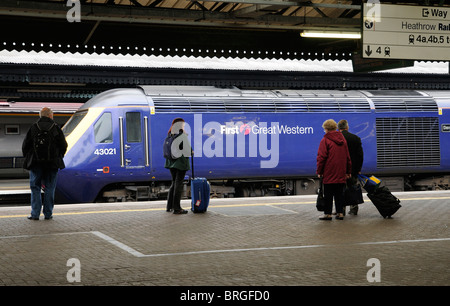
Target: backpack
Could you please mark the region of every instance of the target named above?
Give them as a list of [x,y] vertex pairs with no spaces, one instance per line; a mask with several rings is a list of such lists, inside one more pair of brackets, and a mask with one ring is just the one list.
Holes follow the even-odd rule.
[[37,122],[36,125],[38,130],[33,139],[33,145],[34,157],[37,162],[42,163],[48,163],[53,161],[57,155],[56,149],[54,143],[53,127],[56,126],[54,122],[51,127],[47,130],[41,128]]
[[172,135],[174,134],[169,134],[165,139],[163,145],[163,154],[164,158],[172,160],[178,159],[172,154],[172,149],[171,151],[173,141],[181,134]]

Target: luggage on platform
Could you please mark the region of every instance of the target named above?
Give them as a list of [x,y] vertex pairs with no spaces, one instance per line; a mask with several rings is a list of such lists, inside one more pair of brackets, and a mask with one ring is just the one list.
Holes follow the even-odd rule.
[[316,207],[318,211],[324,211],[325,207],[324,189],[323,183],[323,179],[321,177],[320,179],[319,185],[318,196],[316,202]]
[[372,175],[371,177],[366,176],[362,174],[359,174],[358,177],[359,180],[364,189],[369,193],[373,193],[379,187],[381,183],[381,180]]
[[361,186],[358,184],[353,184],[355,185],[346,186],[344,190],[344,206],[348,206],[361,204],[364,203]]
[[377,188],[374,192],[366,194],[369,198],[383,217],[384,218],[389,218],[396,213],[401,206],[400,204],[400,200],[393,195],[392,194],[387,187],[383,186]]
[[193,155],[191,158],[192,175],[191,182],[191,210],[195,213],[201,213],[206,212],[209,204],[210,198],[210,185],[206,178],[194,177],[194,170]]

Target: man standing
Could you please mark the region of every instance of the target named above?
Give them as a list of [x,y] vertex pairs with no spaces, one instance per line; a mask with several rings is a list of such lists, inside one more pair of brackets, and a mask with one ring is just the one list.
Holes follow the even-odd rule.
[[[43,213],[46,220],[52,219],[53,208],[54,204],[54,197],[57,179],[58,170],[65,168],[63,158],[67,148],[67,143],[61,129],[53,120],[53,111],[49,108],[45,107],[40,110],[40,119],[35,123],[31,127],[27,133],[22,146],[22,152],[25,159],[23,168],[30,170],[31,208],[31,215],[27,218],[30,220],[39,220],[41,209],[43,203]],[[41,187],[44,191],[44,197],[43,202],[41,195]]]
[[[358,136],[349,132],[349,128],[347,120],[342,119],[338,123],[338,128],[342,133],[347,142],[349,152],[352,165],[352,172],[351,178],[346,182],[350,185],[356,185],[357,181],[358,174],[360,174],[363,163],[363,150],[361,140]],[[357,215],[358,209],[358,205],[351,205],[350,208],[349,214]]]

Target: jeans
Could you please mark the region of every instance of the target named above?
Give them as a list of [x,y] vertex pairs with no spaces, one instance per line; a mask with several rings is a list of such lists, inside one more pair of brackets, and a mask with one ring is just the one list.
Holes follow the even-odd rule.
[[343,184],[324,184],[324,193],[325,203],[324,214],[331,215],[332,211],[333,202],[333,198],[334,198],[336,210],[336,213],[343,213],[343,201],[344,199],[343,194],[345,183],[341,183]]
[[169,190],[167,205],[166,209],[168,210],[173,209],[174,211],[178,211],[182,209],[180,204],[182,192],[183,192],[183,182],[186,172],[185,170],[179,170],[174,168],[170,168],[170,170],[172,177],[172,182],[171,186]]
[[[45,218],[51,218],[53,211],[55,190],[56,186],[57,179],[58,169],[51,169],[37,166],[39,167],[33,167],[30,171],[30,178],[31,200],[31,216],[34,218],[39,218],[41,210],[43,204],[43,213]],[[44,196],[42,202],[41,191],[42,186],[46,186],[42,189],[44,189]]]

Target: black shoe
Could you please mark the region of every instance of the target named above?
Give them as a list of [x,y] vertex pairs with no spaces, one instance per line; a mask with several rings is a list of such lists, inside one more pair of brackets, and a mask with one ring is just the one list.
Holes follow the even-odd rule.
[[31,215],[26,218],[29,220],[39,220],[39,217],[32,217]]
[[43,218],[46,220],[49,220],[53,219],[53,216],[51,216]]
[[186,210],[182,209],[180,210],[176,210],[172,213],[175,214],[186,214],[189,212]]
[[172,212],[172,209],[166,209],[166,212]]
[[338,220],[344,220],[344,216],[335,215],[337,216],[335,218]]

